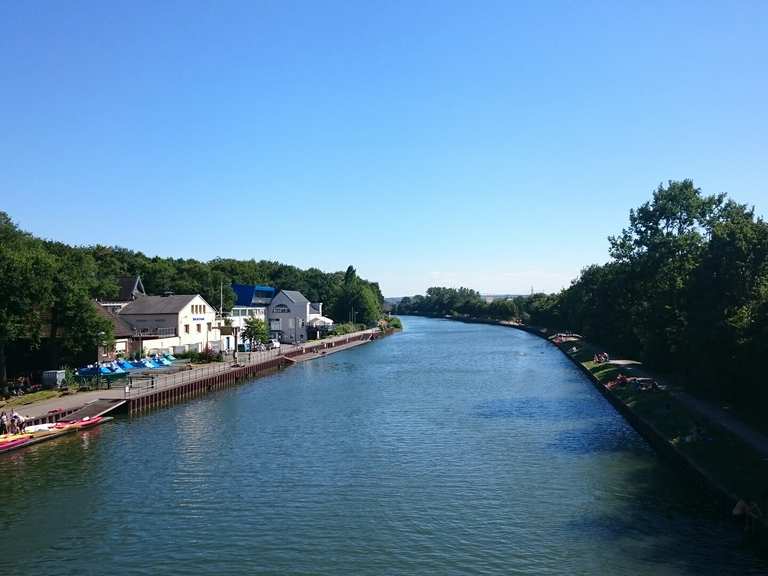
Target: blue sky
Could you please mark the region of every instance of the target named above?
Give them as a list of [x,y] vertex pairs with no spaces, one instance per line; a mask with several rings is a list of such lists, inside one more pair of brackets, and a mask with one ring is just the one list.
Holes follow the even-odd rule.
[[706,193],[725,192],[768,213],[768,3],[762,2],[317,2],[131,2],[5,2],[0,8],[3,128],[0,132],[0,208],[33,234],[77,244],[115,244],[162,256],[275,259],[300,266],[336,270],[354,264],[362,276],[379,281],[386,296],[419,293],[431,285],[468,286],[495,294],[561,289],[586,265],[607,260],[607,236],[624,227],[629,209],[643,203],[662,180],[692,178]]

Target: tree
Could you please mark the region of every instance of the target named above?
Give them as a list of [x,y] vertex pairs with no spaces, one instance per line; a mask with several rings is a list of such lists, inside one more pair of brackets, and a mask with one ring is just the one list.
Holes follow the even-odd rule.
[[265,322],[261,319],[252,317],[245,320],[246,325],[242,332],[242,339],[249,342],[252,350],[255,342],[263,343],[267,341],[269,336],[268,330]]
[[17,228],[5,212],[0,212],[0,386],[5,390],[7,386],[6,347],[9,343],[20,340],[27,340],[34,345],[39,342],[45,323],[44,319],[53,301],[53,283],[55,267],[55,259],[46,252],[42,243]]

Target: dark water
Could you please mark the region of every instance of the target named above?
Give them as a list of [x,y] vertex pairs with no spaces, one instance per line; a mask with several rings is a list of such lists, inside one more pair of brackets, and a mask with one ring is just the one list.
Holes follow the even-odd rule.
[[133,420],[122,418],[95,430],[0,458],[0,478],[4,495],[0,509],[0,568],[4,574],[621,574],[763,574],[766,567],[741,547],[741,534],[699,503],[700,496],[658,461],[654,454],[563,356],[543,341],[512,329],[411,318],[404,333],[367,346],[287,369],[280,374]]

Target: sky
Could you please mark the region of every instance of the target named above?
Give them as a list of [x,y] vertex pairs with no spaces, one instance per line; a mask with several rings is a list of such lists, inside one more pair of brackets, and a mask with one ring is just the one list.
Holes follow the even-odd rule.
[[571,2],[327,1],[131,2],[7,2],[0,4],[0,111],[0,205],[22,228],[39,236],[76,244],[119,245],[153,255],[207,259],[218,257],[266,259],[335,272],[353,264],[362,277],[379,282],[386,297],[422,293],[430,286],[466,286],[494,294],[560,290],[587,265],[608,260],[608,237],[627,225],[629,210],[645,202],[662,181],[690,178],[707,194],[723,192],[768,214],[768,2]]

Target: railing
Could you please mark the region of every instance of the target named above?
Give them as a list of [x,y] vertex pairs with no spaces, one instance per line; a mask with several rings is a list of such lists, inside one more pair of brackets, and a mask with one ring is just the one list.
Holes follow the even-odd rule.
[[307,354],[317,353],[322,350],[341,344],[368,339],[381,332],[379,327],[367,330],[329,338],[314,342],[301,345],[282,344],[279,349],[251,352],[238,352],[236,364],[232,357],[227,361],[213,363],[192,368],[182,368],[174,371],[172,366],[168,371],[157,370],[156,372],[148,371],[140,375],[129,374],[127,380],[120,380],[119,384],[124,387],[124,397],[128,399],[137,397],[149,393],[177,387],[210,377],[226,373],[237,367],[265,364],[270,361],[282,357],[290,358]]
[[134,332],[134,337],[140,338],[160,336],[165,337],[172,337],[177,335],[175,327],[149,327],[145,328],[136,328]]

